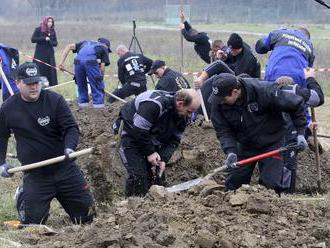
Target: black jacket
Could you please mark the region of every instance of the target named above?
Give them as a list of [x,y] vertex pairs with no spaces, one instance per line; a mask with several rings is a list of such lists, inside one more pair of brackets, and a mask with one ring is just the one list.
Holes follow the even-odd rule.
[[190,24],[186,21],[184,23],[185,27],[186,28],[182,29],[182,34],[187,41],[194,42],[194,48],[196,52],[200,57],[202,59],[207,63],[210,63],[210,58],[209,53],[211,49],[211,45],[209,40],[210,40],[206,33],[202,32],[200,32],[196,34],[191,33],[192,28]]
[[[31,38],[31,42],[36,44],[35,52],[34,57],[53,66],[56,66],[54,52],[54,48],[52,47],[56,47],[58,43],[57,41],[56,32],[50,33],[52,34],[47,34],[41,31],[41,27],[37,27],[34,32]],[[57,77],[56,70],[44,64],[37,62],[39,61],[34,61],[38,66],[40,70],[41,75],[47,77],[48,81],[49,81],[50,85],[57,85],[58,81],[57,82]],[[47,36],[51,39],[48,41],[44,40]]]
[[226,61],[225,62],[235,73],[235,75],[239,75],[243,73],[248,73],[251,77],[256,78],[260,78],[260,65],[257,60],[255,56],[253,54],[250,47],[245,43],[243,43],[243,49],[241,53],[236,56],[229,55]]
[[118,67],[118,77],[121,83],[123,84],[133,82],[146,84],[146,78],[145,73],[149,71],[151,67],[153,61],[150,59],[141,54],[136,54],[129,52],[127,52],[124,56],[119,59],[117,63]]
[[304,134],[306,122],[304,111],[304,101],[302,97],[286,92],[279,90],[276,85],[266,82],[262,82],[256,79],[249,79],[245,78],[240,80],[242,87],[243,97],[240,105],[236,104],[231,106],[224,104],[218,104],[212,101],[211,118],[213,124],[218,138],[225,153],[233,152],[237,154],[237,142],[241,143],[245,148],[261,149],[279,142],[287,132],[285,120],[283,118],[282,112],[287,112],[290,116],[299,134]]
[[134,146],[139,148],[142,154],[147,156],[158,150],[157,147],[166,145],[170,146],[177,147],[180,142],[183,133],[187,124],[187,118],[180,117],[176,112],[174,96],[174,92],[157,91],[147,91],[140,94],[133,100],[125,104],[120,111],[120,118],[125,122],[124,129],[127,135],[128,135],[134,139],[134,144],[130,144],[130,146]]
[[223,73],[229,73],[235,75],[234,71],[223,61],[221,60],[217,60],[212,63],[204,68],[204,71],[207,72],[209,78],[210,78],[215,75],[217,75]]
[[[4,102],[0,110],[0,164],[4,162],[6,154],[7,143],[11,133],[15,135],[17,154],[19,161],[23,164],[28,164],[44,160],[63,155],[65,147],[75,150],[79,140],[79,130],[74,118],[64,98],[59,94],[49,91],[42,90],[39,99],[35,102],[26,102],[22,100],[20,94],[16,94]],[[48,166],[39,169],[44,171],[57,166]]]
[[159,80],[155,88],[155,90],[161,90],[165,91],[174,92],[184,88],[190,88],[190,86],[188,82],[180,73],[175,71],[168,68],[166,68],[163,75]]
[[321,87],[314,77],[310,77],[306,79],[307,87],[307,89],[300,87],[302,86],[297,85],[300,89],[298,93],[299,95],[303,97],[307,104],[311,96],[311,91],[314,90],[319,98],[320,101],[319,102],[317,106],[320,106],[324,104],[324,94]]

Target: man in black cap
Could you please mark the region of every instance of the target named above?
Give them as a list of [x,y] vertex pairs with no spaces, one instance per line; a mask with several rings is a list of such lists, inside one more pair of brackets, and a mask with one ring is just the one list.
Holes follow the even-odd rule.
[[182,76],[182,74],[167,67],[164,61],[160,60],[155,60],[152,65],[150,70],[148,74],[150,75],[154,74],[159,80],[155,88],[155,90],[160,90],[173,92],[186,88],[190,88],[188,81]]
[[88,86],[87,88],[88,81],[91,88],[91,93],[93,100],[93,108],[104,108],[104,87],[105,87],[103,79],[105,70],[105,66],[110,65],[109,57],[109,53],[111,53],[110,45],[110,41],[105,38],[99,38],[98,41],[85,40],[75,44],[73,43],[66,46],[62,54],[62,58],[58,68],[64,69],[64,63],[70,51],[77,54],[74,61],[75,67],[75,79],[77,83],[78,89],[78,103],[80,107],[88,107],[89,105]]
[[[137,95],[147,90],[147,83],[146,74],[150,69],[153,61],[149,58],[141,54],[137,54],[130,52],[128,48],[122,44],[116,48],[116,54],[120,57],[117,63],[118,69],[118,77],[123,87],[116,89],[111,93],[123,99],[129,96],[133,95]],[[109,103],[112,103],[116,101],[115,97],[109,96]]]
[[2,177],[12,177],[8,170],[11,166],[6,161],[7,146],[9,137],[13,132],[17,145],[17,157],[21,164],[29,164],[45,160],[62,155],[66,155],[66,160],[53,165],[34,169],[24,172],[22,185],[17,192],[16,199],[18,214],[21,222],[25,224],[38,224],[45,223],[49,215],[49,210],[52,199],[56,197],[70,217],[73,222],[78,224],[92,221],[93,217],[92,205],[93,201],[87,184],[77,164],[69,159],[69,154],[76,149],[79,139],[79,130],[72,114],[63,97],[56,93],[41,89],[39,69],[35,63],[28,62],[18,66],[17,83],[20,93],[11,97],[1,106],[0,113],[0,173]]
[[[229,38],[227,42],[228,47],[230,48],[230,52],[227,52],[227,58],[223,61],[234,71],[235,75],[239,75],[243,73],[249,74],[252,78],[260,78],[260,65],[256,58],[253,54],[249,45],[244,42],[241,37],[236,33],[232,33]],[[220,55],[224,53],[224,51],[220,50]]]
[[[217,76],[213,83],[211,118],[217,137],[220,141],[223,151],[227,156],[225,163],[230,169],[225,184],[227,190],[235,190],[243,184],[249,184],[256,163],[252,163],[241,167],[233,167],[232,164],[237,161],[283,147],[285,144],[286,126],[282,111],[289,114],[296,129],[298,134],[297,139],[297,143],[303,150],[307,145],[304,135],[306,120],[304,116],[304,102],[303,98],[294,94],[282,91],[274,84],[261,82],[258,79],[237,77],[231,74],[224,73]],[[292,171],[287,162],[288,156],[292,156],[292,150],[288,152],[259,161],[259,166],[260,174],[259,183],[278,192],[282,192],[290,188]]]

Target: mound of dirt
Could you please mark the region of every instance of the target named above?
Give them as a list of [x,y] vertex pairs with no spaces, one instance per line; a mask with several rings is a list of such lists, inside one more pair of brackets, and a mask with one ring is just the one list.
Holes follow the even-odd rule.
[[[80,148],[94,146],[95,150],[93,158],[81,158],[80,163],[90,183],[97,203],[111,203],[115,196],[122,195],[127,174],[118,156],[115,152],[116,149],[114,143],[116,141],[112,129],[112,125],[118,116],[118,112],[123,103],[117,102],[106,109],[102,110],[87,109],[79,110],[77,106],[72,105],[73,112],[81,129],[81,140]],[[181,144],[179,148],[175,153],[167,167],[166,174],[168,185],[180,183],[206,174],[215,168],[221,166],[224,159],[224,155],[221,149],[213,129],[208,126],[203,124],[201,127],[197,125],[192,125],[187,128]],[[314,152],[308,150],[299,154],[298,159],[297,192],[304,193],[315,193],[317,190],[317,177]],[[322,185],[324,193],[330,188],[330,176],[329,153],[325,152],[321,157]],[[223,179],[223,175],[219,174],[214,178],[218,183],[222,183]],[[252,181],[257,182],[257,178]]]
[[224,193],[222,186],[212,181],[208,181],[190,190],[186,193],[168,193],[163,187],[153,186],[145,198],[138,198],[132,197],[127,200],[119,202],[106,213],[102,213],[91,225],[66,227],[54,236],[47,236],[35,235],[31,242],[36,247],[71,247],[143,247],[147,248],[170,247],[252,247],[325,247],[330,244],[330,207],[320,198],[298,198],[294,199],[280,198],[273,193],[260,186],[244,186],[235,193],[231,192]]
[[[99,210],[99,215],[91,225],[65,227],[53,236],[35,235],[19,239],[36,247],[143,247],[147,248],[170,247],[324,247],[330,244],[330,214],[329,199],[321,198],[284,196],[279,197],[272,191],[256,185],[257,179],[252,180],[255,186],[244,186],[236,192],[224,192],[223,187],[224,176],[220,173],[211,181],[207,181],[185,192],[177,193],[168,193],[163,187],[153,186],[145,198],[131,198],[121,201],[125,184],[126,172],[116,153],[115,137],[112,132],[112,125],[117,117],[121,103],[117,102],[104,110],[85,109],[80,111],[74,104],[71,107],[81,129],[81,143],[79,148],[95,147],[93,156],[80,158],[78,162],[82,168],[89,182]],[[224,158],[213,129],[203,126],[191,125],[186,130],[182,143],[167,166],[166,175],[168,185],[180,183],[206,174],[215,168],[221,166]],[[304,193],[315,192],[317,176],[313,152],[307,151],[299,155],[298,166],[297,191]],[[324,153],[321,157],[323,184],[324,191],[328,191],[330,184],[329,153]]]

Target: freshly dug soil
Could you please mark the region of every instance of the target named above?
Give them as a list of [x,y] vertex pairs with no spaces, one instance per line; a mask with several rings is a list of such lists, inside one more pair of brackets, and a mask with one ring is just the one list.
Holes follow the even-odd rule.
[[[22,233],[18,239],[35,247],[59,248],[64,247],[138,247],[152,248],[165,247],[304,247],[325,247],[330,245],[330,199],[326,196],[313,197],[309,195],[279,196],[272,191],[256,184],[257,178],[253,178],[252,186],[244,186],[236,192],[223,192],[223,174],[216,175],[213,181],[207,181],[185,192],[177,193],[168,193],[163,187],[153,186],[146,198],[131,198],[123,200],[126,172],[115,151],[115,138],[112,132],[112,125],[117,117],[121,103],[117,102],[105,110],[95,110],[91,109],[79,110],[74,104],[71,107],[81,129],[81,143],[79,148],[94,147],[95,151],[92,156],[79,158],[78,162],[89,182],[98,208],[98,216],[92,224],[83,226],[67,226],[57,230],[58,234],[51,236],[31,234]],[[223,163],[224,157],[212,128],[192,124],[187,128],[181,145],[167,166],[166,175],[168,185],[180,183],[206,174]],[[297,189],[299,193],[316,193],[317,177],[314,153],[308,150],[299,155],[298,166]],[[322,181],[323,192],[328,191],[330,186],[330,176],[329,155],[326,151],[321,157]]]

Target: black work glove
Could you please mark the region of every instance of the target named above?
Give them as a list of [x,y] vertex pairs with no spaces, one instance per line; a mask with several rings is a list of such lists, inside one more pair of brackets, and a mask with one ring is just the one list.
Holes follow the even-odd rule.
[[12,168],[14,167],[8,164],[9,163],[5,163],[1,165],[0,168],[0,175],[3,177],[12,177],[13,175],[13,173],[9,173],[8,171],[11,167]]
[[74,152],[74,150],[70,148],[65,148],[64,152],[65,158],[65,160],[63,161],[70,162],[68,161],[73,161],[76,159],[74,158],[70,158],[69,155]]
[[229,153],[227,156],[226,160],[224,161],[224,165],[228,168],[234,169],[232,168],[237,168],[237,167],[234,163],[238,162],[237,161],[237,155],[234,153]]

